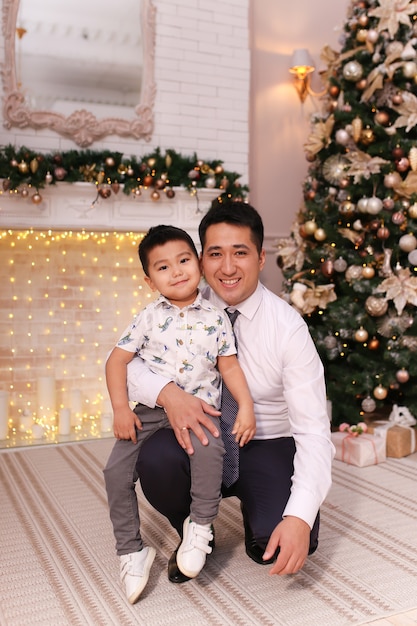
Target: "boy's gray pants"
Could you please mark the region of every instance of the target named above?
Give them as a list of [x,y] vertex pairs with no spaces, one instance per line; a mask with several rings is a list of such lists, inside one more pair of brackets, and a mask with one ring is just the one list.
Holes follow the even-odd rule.
[[[109,456],[104,472],[110,515],[116,540],[116,548],[118,556],[141,550],[143,546],[140,530],[140,519],[135,484],[138,479],[136,466],[141,447],[144,441],[160,428],[171,428],[164,410],[159,408],[151,409],[143,405],[137,405],[134,410],[143,424],[143,431],[137,431],[137,445],[130,440],[117,440]],[[215,438],[205,429],[210,444],[204,447],[191,430],[190,432],[194,453],[190,456],[191,478],[191,505],[190,516],[192,521],[199,524],[211,523],[217,516],[221,495],[224,447],[221,437]],[[208,415],[219,430],[219,419]],[[161,457],[160,462],[165,462]]]

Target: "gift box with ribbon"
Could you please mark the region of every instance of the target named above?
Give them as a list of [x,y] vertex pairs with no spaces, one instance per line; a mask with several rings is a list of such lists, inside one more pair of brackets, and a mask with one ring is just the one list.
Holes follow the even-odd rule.
[[386,461],[386,440],[385,433],[369,434],[362,434],[358,436],[355,434],[347,431],[345,432],[332,432],[331,438],[336,450],[335,459],[340,460],[352,465],[363,467],[380,463]]
[[386,433],[386,453],[387,457],[400,458],[411,454],[416,451],[416,420],[406,407],[400,407],[394,404],[388,420],[367,420],[368,432],[373,434],[382,433]]

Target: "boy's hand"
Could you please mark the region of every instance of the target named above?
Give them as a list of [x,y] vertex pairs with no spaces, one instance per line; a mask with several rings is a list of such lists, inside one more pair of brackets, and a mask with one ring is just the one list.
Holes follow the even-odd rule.
[[253,411],[247,411],[239,410],[237,417],[232,430],[232,434],[235,435],[235,441],[242,447],[251,440],[254,436],[256,432],[256,422],[255,417]]
[[132,440],[133,443],[137,444],[136,428],[142,431],[142,424],[138,416],[128,406],[126,407],[114,410],[114,426],[113,424],[114,435],[117,439],[124,440]]

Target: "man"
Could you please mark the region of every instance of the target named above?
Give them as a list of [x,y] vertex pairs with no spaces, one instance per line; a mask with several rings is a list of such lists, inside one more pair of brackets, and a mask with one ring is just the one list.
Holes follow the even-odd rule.
[[[258,280],[265,263],[262,220],[254,208],[240,201],[214,205],[202,219],[199,230],[202,249],[202,270],[209,287],[204,294],[217,306],[239,311],[234,325],[239,361],[247,379],[254,402],[257,428],[255,438],[239,450],[239,476],[233,484],[222,489],[223,497],[234,495],[240,499],[244,523],[246,553],[257,563],[273,563],[270,573],[280,575],[296,573],[302,568],[308,555],[316,550],[318,542],[319,509],[331,485],[331,464],[334,453],[326,407],[326,397],[323,368],[305,322],[291,306],[268,290]],[[173,383],[147,372],[136,358],[130,365],[128,380],[130,398],[150,406],[159,405],[165,409],[173,429],[157,432],[144,445],[138,460],[138,471],[144,493],[153,506],[167,517],[181,536],[183,520],[189,515],[190,497],[190,478],[188,453],[192,453],[190,430],[206,445],[205,429],[218,436],[215,428],[203,411],[210,413],[210,407],[184,392]],[[175,551],[169,560],[168,573],[171,582],[183,582],[188,579],[177,569]]]

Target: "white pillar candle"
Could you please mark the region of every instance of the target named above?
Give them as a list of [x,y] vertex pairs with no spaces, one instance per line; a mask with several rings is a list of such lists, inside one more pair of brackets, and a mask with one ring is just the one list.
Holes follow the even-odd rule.
[[20,416],[19,421],[19,430],[24,433],[30,431],[32,427],[33,423],[33,417],[31,412],[29,409],[25,409]]
[[8,435],[9,427],[9,416],[8,412],[9,406],[9,393],[6,391],[0,391],[0,440],[6,439]]
[[55,418],[56,404],[56,390],[55,379],[52,377],[40,377],[37,381],[37,415],[39,419],[43,419],[47,421],[50,421]]
[[41,424],[36,423],[34,424],[33,425],[31,430],[32,432],[32,437],[35,439],[41,439],[44,435],[44,429]]
[[69,408],[61,408],[59,412],[59,418],[58,429],[59,435],[69,435],[71,432],[71,412]]
[[100,429],[102,433],[110,432],[112,430],[113,426],[113,415],[110,413],[103,413],[101,416],[100,425]]
[[82,413],[82,397],[81,390],[77,389],[72,389],[70,398],[71,420],[71,426],[77,426],[81,424],[83,416]]

